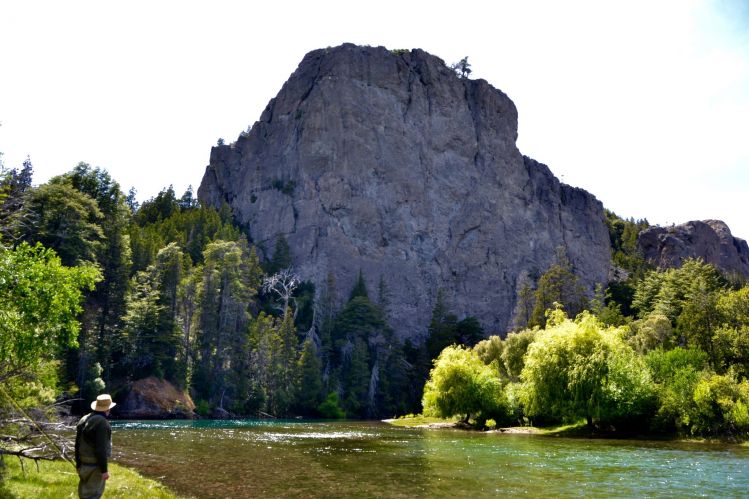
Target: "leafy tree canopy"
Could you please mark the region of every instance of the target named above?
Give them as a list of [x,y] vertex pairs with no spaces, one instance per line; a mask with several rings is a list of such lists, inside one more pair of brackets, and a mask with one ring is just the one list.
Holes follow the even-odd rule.
[[76,316],[81,310],[82,290],[91,289],[100,277],[99,272],[93,266],[65,267],[51,249],[45,249],[41,245],[31,246],[24,243],[12,250],[0,246],[0,382],[21,373],[29,366],[58,352],[60,348],[75,344],[79,326]]
[[523,383],[522,401],[527,415],[554,418],[558,420],[573,421],[584,417],[591,426],[594,421],[609,423],[646,415],[653,402],[652,380],[642,360],[622,339],[623,331],[615,328],[606,328],[593,316],[586,312],[573,321],[567,318],[558,310],[551,313],[547,329],[538,332],[534,342],[529,346],[523,370],[520,377]]

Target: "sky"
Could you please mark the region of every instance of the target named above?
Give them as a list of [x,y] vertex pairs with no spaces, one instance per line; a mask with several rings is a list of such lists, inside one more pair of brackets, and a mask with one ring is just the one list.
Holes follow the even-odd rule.
[[514,100],[519,112],[519,150],[548,166],[561,181],[588,190],[618,215],[665,225],[712,218],[724,220],[736,236],[749,240],[749,220],[746,206],[749,190],[749,0],[505,1],[275,1],[261,2],[214,0],[210,2],[133,0],[127,2],[27,0],[0,2],[0,150],[5,168],[20,167],[27,155],[31,159],[37,184],[70,170],[81,161],[106,169],[125,191],[134,186],[142,202],[172,183],[178,196],[191,184],[196,191],[209,160],[210,149],[221,137],[229,143],[256,120],[308,51],[347,42],[398,49],[422,48],[451,64],[468,55],[474,78],[483,78]]

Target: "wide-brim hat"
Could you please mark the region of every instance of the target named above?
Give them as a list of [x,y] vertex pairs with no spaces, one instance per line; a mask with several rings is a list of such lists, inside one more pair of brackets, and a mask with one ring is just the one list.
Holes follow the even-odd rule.
[[107,394],[98,395],[96,401],[91,403],[91,409],[98,412],[105,412],[116,406],[116,403],[112,401],[111,395]]

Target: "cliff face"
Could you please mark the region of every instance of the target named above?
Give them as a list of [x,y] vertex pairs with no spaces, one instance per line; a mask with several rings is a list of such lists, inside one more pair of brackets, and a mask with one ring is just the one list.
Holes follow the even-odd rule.
[[443,289],[454,313],[475,316],[489,332],[503,332],[511,320],[517,294],[523,283],[543,273],[554,260],[556,247],[564,246],[577,274],[589,288],[606,280],[610,258],[609,241],[601,203],[586,191],[561,184],[544,165],[522,155],[517,148],[517,109],[507,96],[483,80],[461,79],[438,58],[419,50],[396,54],[385,49],[347,45],[310,52],[250,130],[231,145],[215,147],[197,195],[203,204],[218,206],[226,200],[261,251],[272,252],[278,235],[284,235],[292,250],[295,269],[321,289],[329,272],[334,275],[340,295],[348,292],[361,268],[373,295],[381,277],[391,292],[390,322],[403,337],[424,334],[439,287]]
[[725,223],[718,220],[706,220],[704,221],[692,221],[672,227],[653,227],[641,232],[638,238],[638,244],[646,260],[650,263],[660,268],[679,267],[685,258],[700,258],[727,274],[739,275],[749,279],[749,247],[745,240],[734,237]]

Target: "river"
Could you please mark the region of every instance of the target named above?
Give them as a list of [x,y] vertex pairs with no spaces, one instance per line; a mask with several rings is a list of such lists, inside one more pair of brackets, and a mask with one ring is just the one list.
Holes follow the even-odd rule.
[[395,427],[381,422],[241,421],[199,421],[116,421],[112,423],[115,460],[162,481],[180,494],[197,498],[288,497],[472,497],[510,496],[546,497],[749,497],[749,447],[669,442],[564,438],[518,434],[485,433],[451,429],[419,429]]

